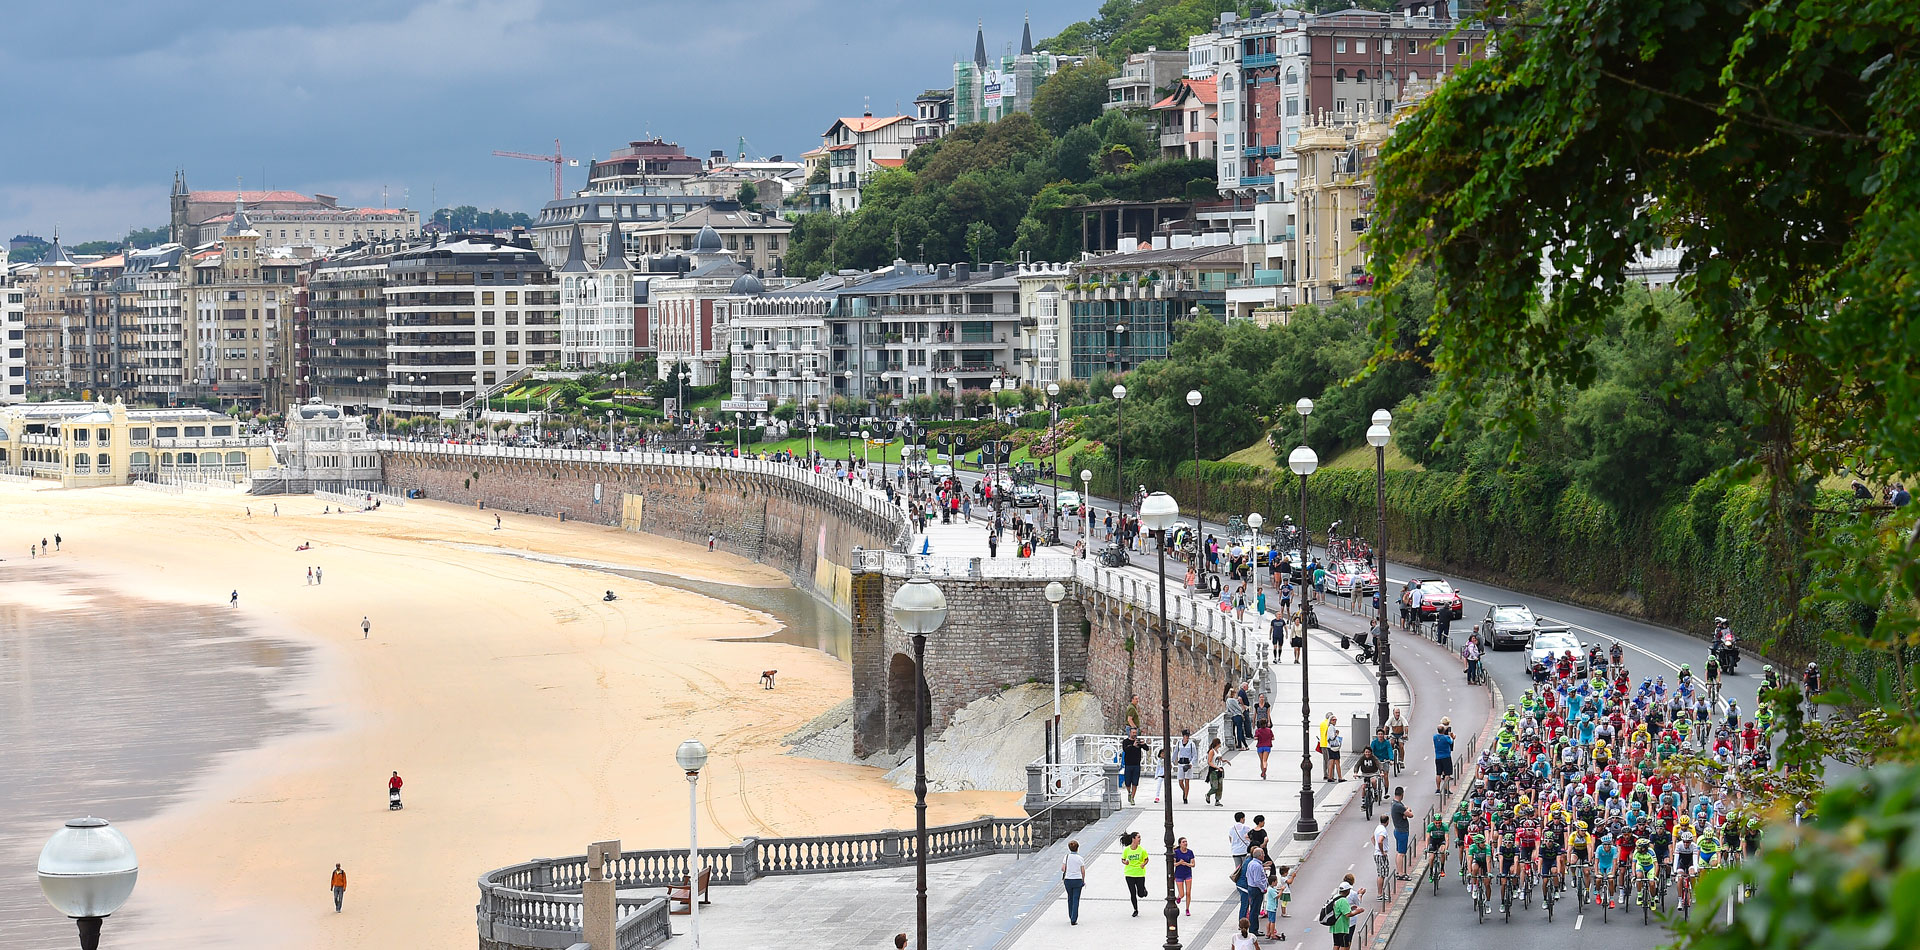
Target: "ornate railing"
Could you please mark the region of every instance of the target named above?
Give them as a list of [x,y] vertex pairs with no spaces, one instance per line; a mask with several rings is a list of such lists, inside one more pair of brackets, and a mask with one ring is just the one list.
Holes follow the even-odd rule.
[[803,464],[731,456],[637,451],[612,451],[421,442],[377,441],[372,444],[379,452],[447,457],[493,458],[708,470],[767,475],[798,483],[880,516],[896,527],[896,546],[904,546],[908,523],[904,512],[880,491],[815,472]]
[[[482,937],[518,947],[569,948],[582,930],[582,888],[588,875],[585,855],[532,861],[494,870],[481,877],[477,921]],[[887,830],[868,834],[759,839],[751,837],[729,847],[701,849],[700,863],[714,886],[744,884],[765,876],[867,870],[911,865],[918,850],[914,831]],[[927,860],[937,862],[994,854],[1027,854],[1038,846],[1029,823],[1022,819],[986,818],[928,829]],[[606,873],[620,889],[667,887],[689,879],[689,853],[684,850],[627,851],[607,863]],[[622,948],[652,947],[669,936],[665,897],[621,897],[617,902],[617,945]]]

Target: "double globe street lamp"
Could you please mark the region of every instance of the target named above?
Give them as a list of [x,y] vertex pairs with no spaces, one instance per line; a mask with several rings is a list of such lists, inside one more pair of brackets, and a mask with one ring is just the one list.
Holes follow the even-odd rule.
[[923,575],[910,579],[896,591],[891,601],[891,613],[901,631],[911,636],[914,650],[914,718],[916,845],[915,851],[917,948],[928,949],[927,854],[928,843],[926,805],[927,784],[924,753],[928,689],[924,663],[926,638],[943,625],[947,615],[946,599],[940,588]]
[[120,908],[131,895],[138,876],[138,858],[129,840],[106,820],[90,816],[71,820],[49,838],[38,859],[38,881],[47,900],[56,910],[77,921],[81,950],[97,950],[104,918]]
[[1372,414],[1370,427],[1366,431],[1366,440],[1376,451],[1377,562],[1376,597],[1378,614],[1377,661],[1377,723],[1387,723],[1389,714],[1388,677],[1392,670],[1390,654],[1390,639],[1386,589],[1387,584],[1384,491],[1384,452],[1391,439],[1390,425],[1393,417],[1387,409],[1381,409]]
[[[1300,567],[1298,633],[1302,642],[1301,659],[1302,683],[1301,700],[1302,756],[1301,760],[1302,778],[1300,812],[1295,831],[1295,840],[1311,840],[1319,835],[1319,826],[1313,814],[1313,796],[1311,726],[1311,707],[1309,697],[1311,643],[1307,642],[1311,612],[1309,590],[1305,583],[1308,544],[1310,539],[1307,527],[1305,494],[1308,476],[1317,470],[1318,462],[1316,453],[1309,446],[1301,445],[1290,453],[1288,461],[1290,470],[1300,476],[1300,518],[1298,524],[1299,561]],[[1310,401],[1302,399],[1308,410],[1302,412],[1303,417],[1311,407]]]

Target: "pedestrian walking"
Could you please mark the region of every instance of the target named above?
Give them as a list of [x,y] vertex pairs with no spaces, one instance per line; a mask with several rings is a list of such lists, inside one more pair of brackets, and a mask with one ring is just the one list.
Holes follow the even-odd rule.
[[1131,727],[1122,743],[1122,783],[1127,795],[1129,805],[1134,805],[1140,780],[1140,770],[1147,743]]
[[498,531],[502,529],[502,521],[500,515],[496,513],[495,519],[496,523],[493,530]]
[[1216,808],[1223,805],[1224,776],[1224,755],[1221,738],[1214,738],[1210,743],[1206,753],[1206,771],[1205,776],[1208,788],[1207,795],[1203,798],[1211,798]]
[[363,639],[370,637],[370,618],[364,614],[360,625],[363,631]]
[[40,553],[44,555],[47,551],[47,540],[43,537],[40,542]]
[[1148,896],[1145,879],[1146,869],[1150,856],[1141,845],[1141,835],[1137,831],[1122,837],[1127,845],[1122,854],[1123,873],[1133,909],[1132,916],[1139,917],[1139,900]]
[[230,608],[237,608],[238,596],[237,588],[230,593]]
[[1260,776],[1262,780],[1267,780],[1268,760],[1273,747],[1274,733],[1269,720],[1262,718],[1255,732],[1255,746],[1260,765]]
[[707,542],[708,548],[710,552],[714,551],[716,546],[716,536],[712,533],[710,533]]
[[276,516],[279,514],[279,511],[277,503],[273,503],[273,515]]
[[1196,865],[1196,856],[1188,845],[1188,838],[1180,837],[1172,854],[1175,871],[1174,875],[1175,895],[1176,902],[1183,902],[1185,906],[1185,914],[1191,916],[1192,889],[1194,869]]
[[323,584],[323,568],[316,566],[314,569],[314,577],[316,586]]
[[314,581],[314,576],[313,566],[308,566],[306,573],[306,582],[308,586],[312,586]]
[[347,884],[346,876],[341,864],[336,863],[330,878],[330,887],[335,905],[336,913],[340,913],[342,909],[344,894]]
[[1069,840],[1068,845],[1068,852],[1063,861],[1062,872],[1063,884],[1065,888],[1070,925],[1077,925],[1081,894],[1085,884],[1085,860],[1079,853],[1079,845],[1077,840]]
[[60,549],[62,539],[60,534],[56,533],[54,536],[54,543],[56,554]]
[[1233,748],[1238,749],[1242,747],[1241,738],[1245,725],[1245,711],[1237,696],[1230,692],[1225,699],[1225,716],[1231,730],[1230,734],[1233,740]]
[[1373,857],[1380,893],[1376,900],[1387,901],[1392,888],[1394,878],[1388,846],[1390,818],[1386,815],[1382,815],[1374,829],[1370,849]]
[[1252,829],[1246,822],[1245,812],[1236,812],[1227,833],[1229,852],[1238,874],[1239,865],[1246,861],[1250,847],[1249,836]]
[[1180,732],[1180,744],[1174,748],[1174,777],[1180,779],[1180,804],[1187,805],[1187,796],[1193,794],[1193,776],[1194,766],[1200,762],[1200,744],[1193,740],[1193,730],[1183,728]]

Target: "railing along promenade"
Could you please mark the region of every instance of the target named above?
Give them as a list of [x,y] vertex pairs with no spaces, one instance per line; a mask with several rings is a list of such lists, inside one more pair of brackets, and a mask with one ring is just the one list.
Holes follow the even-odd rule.
[[[477,921],[482,939],[523,947],[566,948],[574,944],[582,930],[582,888],[588,877],[587,858],[583,855],[531,861],[490,871],[480,878]],[[750,837],[728,847],[700,849],[700,866],[713,886],[740,885],[768,876],[873,870],[912,866],[916,859],[915,832],[888,830],[875,833],[763,839]],[[1028,819],[986,818],[928,829],[927,861],[936,862],[997,854],[1026,854],[1037,848],[1032,826]],[[686,849],[626,851],[605,865],[605,874],[620,889],[679,887],[689,879],[690,856]],[[622,950],[658,945],[670,936],[668,903],[664,895],[616,899],[616,946]]]

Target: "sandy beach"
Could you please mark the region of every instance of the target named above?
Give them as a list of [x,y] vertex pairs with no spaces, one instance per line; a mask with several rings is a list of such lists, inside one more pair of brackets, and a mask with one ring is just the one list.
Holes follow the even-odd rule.
[[[52,491],[0,484],[0,573],[23,562],[28,541],[61,533],[64,549],[49,562],[100,587],[151,601],[224,609],[232,589],[241,595],[230,615],[254,634],[311,647],[305,675],[272,701],[302,714],[312,727],[206,762],[182,797],[156,815],[122,825],[141,853],[141,880],[130,903],[107,925],[117,947],[467,947],[474,939],[475,880],[485,869],[538,856],[578,853],[593,839],[620,838],[628,848],[684,846],[687,786],[671,757],[682,738],[702,738],[714,756],[701,782],[700,832],[703,845],[759,836],[845,832],[913,826],[912,795],[886,785],[879,770],[782,755],[781,737],[849,696],[849,667],[818,650],[764,640],[771,618],[720,600],[606,573],[484,550],[498,548],[735,585],[786,586],[773,569],[688,545],[609,528],[508,514],[496,532],[493,513],[424,501],[374,512],[322,514],[325,502],[304,496],[165,495],[129,488]],[[937,823],[1020,812],[1017,792],[934,795],[929,819]],[[56,610],[66,595],[57,585],[22,582],[0,591]],[[326,883],[335,861],[349,873],[345,913],[335,915]],[[384,783],[394,769],[406,779],[406,810],[388,812]],[[760,689],[760,670],[779,668],[778,690]],[[88,810],[86,789],[74,790],[75,809]],[[324,571],[321,585],[306,583],[308,566]],[[190,685],[181,684],[177,703],[194,703]]]

